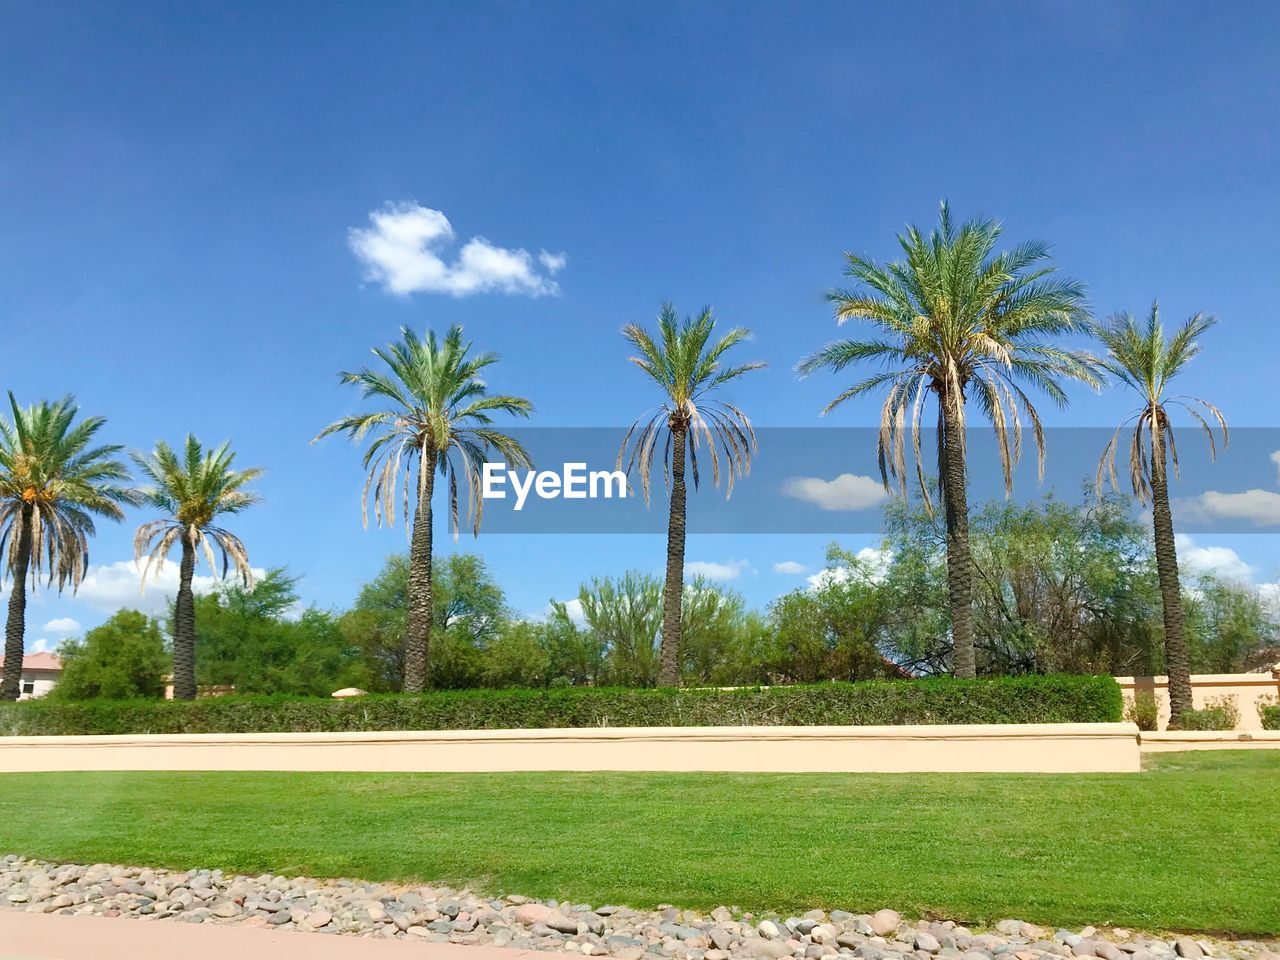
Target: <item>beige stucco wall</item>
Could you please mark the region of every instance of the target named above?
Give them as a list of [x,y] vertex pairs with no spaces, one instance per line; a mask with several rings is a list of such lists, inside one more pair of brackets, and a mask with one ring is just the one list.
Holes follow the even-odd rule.
[[74,770],[252,770],[482,772],[517,771],[948,772],[1136,772],[1140,766],[1138,731],[1131,723],[1085,724],[854,727],[597,728],[577,730],[498,730],[376,733],[236,734],[0,738],[0,770],[19,772]]
[[[1206,706],[1208,700],[1226,696],[1235,698],[1241,715],[1236,730],[1250,731],[1263,729],[1257,709],[1258,702],[1265,697],[1276,698],[1280,691],[1280,681],[1272,673],[1248,673],[1244,674],[1212,674],[1192,675],[1193,704],[1197,709]],[[1166,676],[1150,677],[1115,677],[1122,689],[1127,703],[1132,702],[1136,689],[1155,693],[1160,711],[1159,723],[1161,731],[1166,728],[1169,717],[1169,707]]]

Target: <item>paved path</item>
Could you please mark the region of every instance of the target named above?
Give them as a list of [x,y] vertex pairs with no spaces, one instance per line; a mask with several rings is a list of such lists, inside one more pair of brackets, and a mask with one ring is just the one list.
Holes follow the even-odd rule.
[[553,955],[542,952],[491,947],[365,939],[347,936],[281,932],[261,929],[81,916],[45,915],[0,911],[0,960],[169,960],[175,956],[187,960],[409,960],[546,960]]

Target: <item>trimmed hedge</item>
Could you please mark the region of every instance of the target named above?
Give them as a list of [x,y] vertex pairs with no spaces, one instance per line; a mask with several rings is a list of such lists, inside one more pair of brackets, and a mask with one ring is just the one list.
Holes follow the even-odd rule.
[[192,701],[111,701],[63,702],[38,700],[0,705],[0,736],[190,733],[313,732],[635,726],[876,725],[996,723],[1105,722],[1121,721],[1123,707],[1121,689],[1111,677],[1061,676],[1026,676],[974,680],[932,679],[828,684],[728,690],[587,688],[434,692],[422,695],[378,695],[345,700],[317,698],[227,696]]
[[1259,704],[1258,710],[1263,729],[1280,731],[1280,704],[1269,703]]

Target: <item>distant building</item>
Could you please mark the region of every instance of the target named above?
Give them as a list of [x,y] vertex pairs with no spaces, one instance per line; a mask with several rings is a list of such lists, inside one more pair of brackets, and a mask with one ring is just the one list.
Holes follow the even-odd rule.
[[[58,683],[62,670],[62,663],[56,655],[46,652],[41,652],[24,656],[23,660],[19,692],[19,700],[35,699],[46,695]],[[5,659],[0,655],[0,668]]]

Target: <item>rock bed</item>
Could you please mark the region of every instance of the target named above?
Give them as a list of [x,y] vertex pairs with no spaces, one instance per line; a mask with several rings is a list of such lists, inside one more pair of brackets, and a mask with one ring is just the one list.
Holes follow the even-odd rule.
[[276,876],[229,876],[218,870],[167,871],[107,865],[65,865],[8,856],[0,858],[0,909],[137,918],[148,921],[267,927],[304,932],[544,950],[628,960],[764,960],[840,958],[876,960],[1032,960],[1079,957],[1101,960],[1227,960],[1280,960],[1280,942],[1214,941],[1183,936],[1171,940],[1118,929],[1051,930],[1013,919],[1000,921],[991,932],[974,932],[954,922],[907,921],[888,908],[872,914],[816,910],[790,917],[736,912],[721,906],[707,914],[667,907],[653,911],[534,900],[519,896],[491,899],[442,887],[395,885]]

